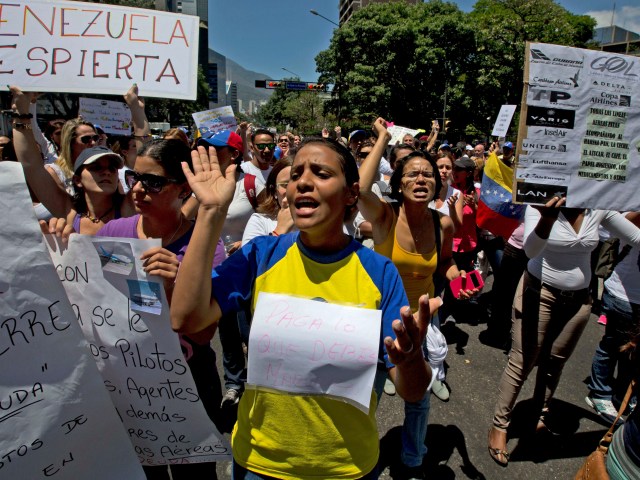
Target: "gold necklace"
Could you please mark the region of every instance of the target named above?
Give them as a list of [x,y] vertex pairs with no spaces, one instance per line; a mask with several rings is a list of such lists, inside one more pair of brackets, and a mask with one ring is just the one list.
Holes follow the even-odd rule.
[[105,214],[100,217],[95,217],[91,216],[88,212],[81,214],[81,218],[82,217],[89,219],[92,223],[96,224],[99,223],[107,216],[112,212],[113,208],[113,205]]
[[183,216],[184,215],[180,214],[180,220],[179,224],[177,228],[174,232],[173,234],[167,242],[167,245],[170,245],[173,240],[175,236],[178,232],[182,226],[183,222]]

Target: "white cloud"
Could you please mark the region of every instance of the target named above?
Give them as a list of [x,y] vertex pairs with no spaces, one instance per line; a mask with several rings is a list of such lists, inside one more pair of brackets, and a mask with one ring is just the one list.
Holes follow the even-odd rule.
[[[636,33],[640,33],[640,6],[625,6],[616,9],[613,24]],[[611,25],[612,14],[611,10],[601,10],[597,11],[589,11],[584,13],[596,19],[598,27],[605,27]]]

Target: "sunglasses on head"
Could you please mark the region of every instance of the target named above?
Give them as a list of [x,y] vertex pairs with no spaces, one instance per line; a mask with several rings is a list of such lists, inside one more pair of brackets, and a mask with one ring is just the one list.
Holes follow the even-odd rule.
[[175,179],[174,179],[152,174],[140,174],[131,170],[127,170],[125,173],[125,181],[129,189],[131,189],[139,182],[141,183],[143,188],[149,193],[158,193],[162,191],[162,189],[170,183],[180,183]]
[[357,153],[357,158],[361,159],[365,159],[369,154],[371,152],[363,152],[361,151]]
[[99,135],[95,134],[91,135],[86,135],[79,137],[78,138],[82,144],[88,144],[92,141],[97,143],[100,138]]
[[269,150],[273,150],[276,146],[276,144],[274,143],[257,143],[259,144],[255,144],[256,148],[261,151],[265,150],[267,147]]

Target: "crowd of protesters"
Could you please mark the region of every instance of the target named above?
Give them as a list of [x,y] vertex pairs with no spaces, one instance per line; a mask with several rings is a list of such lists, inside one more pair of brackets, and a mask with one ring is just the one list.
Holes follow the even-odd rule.
[[[505,235],[477,222],[478,203],[482,200],[483,169],[495,162],[512,172],[516,152],[512,142],[463,142],[453,145],[443,140],[436,121],[425,134],[407,135],[393,145],[385,119],[375,119],[370,129],[354,131],[344,138],[340,127],[305,136],[241,123],[235,131],[199,132],[191,136],[182,129],[171,129],[158,138],[151,135],[143,101],[135,85],[123,96],[132,113],[132,135],[108,137],[101,127],[80,118],[50,121],[41,127],[36,117],[36,95],[12,87],[12,135],[0,137],[1,160],[21,162],[37,216],[51,233],[161,239],[162,246],[148,250],[143,257],[146,273],[161,276],[171,311],[171,319],[209,417],[220,426],[231,411],[238,415],[232,434],[233,478],[377,478],[379,446],[375,415],[383,393],[401,395],[405,406],[401,452],[402,478],[424,478],[425,442],[431,394],[446,402],[449,396],[444,365],[448,346],[441,327],[472,307],[477,313],[481,286],[470,283],[472,269],[494,277],[492,301],[484,303],[488,340],[510,351],[494,401],[496,406],[488,437],[488,453],[501,466],[509,464],[508,429],[516,397],[534,366],[538,365],[534,396],[539,412],[534,431],[554,430],[552,398],[564,367],[587,324],[599,290],[590,286],[604,233],[619,240],[605,280],[600,311],[606,330],[594,356],[586,402],[607,421],[613,421],[630,381],[639,375],[635,351],[640,323],[640,217],[634,213],[567,208],[560,194],[541,206],[528,206],[517,228]],[[245,389],[250,325],[259,290],[381,310],[379,361],[368,414],[336,398]],[[633,397],[623,426],[616,432],[608,460],[611,478],[637,478],[640,474],[640,422]],[[216,479],[215,463],[144,468],[149,479],[177,479]],[[211,340],[219,331],[224,379],[219,378]]]

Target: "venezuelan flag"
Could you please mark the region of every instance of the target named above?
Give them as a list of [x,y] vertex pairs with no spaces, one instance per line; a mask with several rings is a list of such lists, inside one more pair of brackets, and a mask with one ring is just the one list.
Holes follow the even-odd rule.
[[491,153],[485,164],[480,196],[476,216],[476,220],[478,227],[488,230],[493,234],[508,239],[520,222],[525,210],[526,205],[516,205],[511,202],[512,194],[513,168],[500,160],[495,153]]

